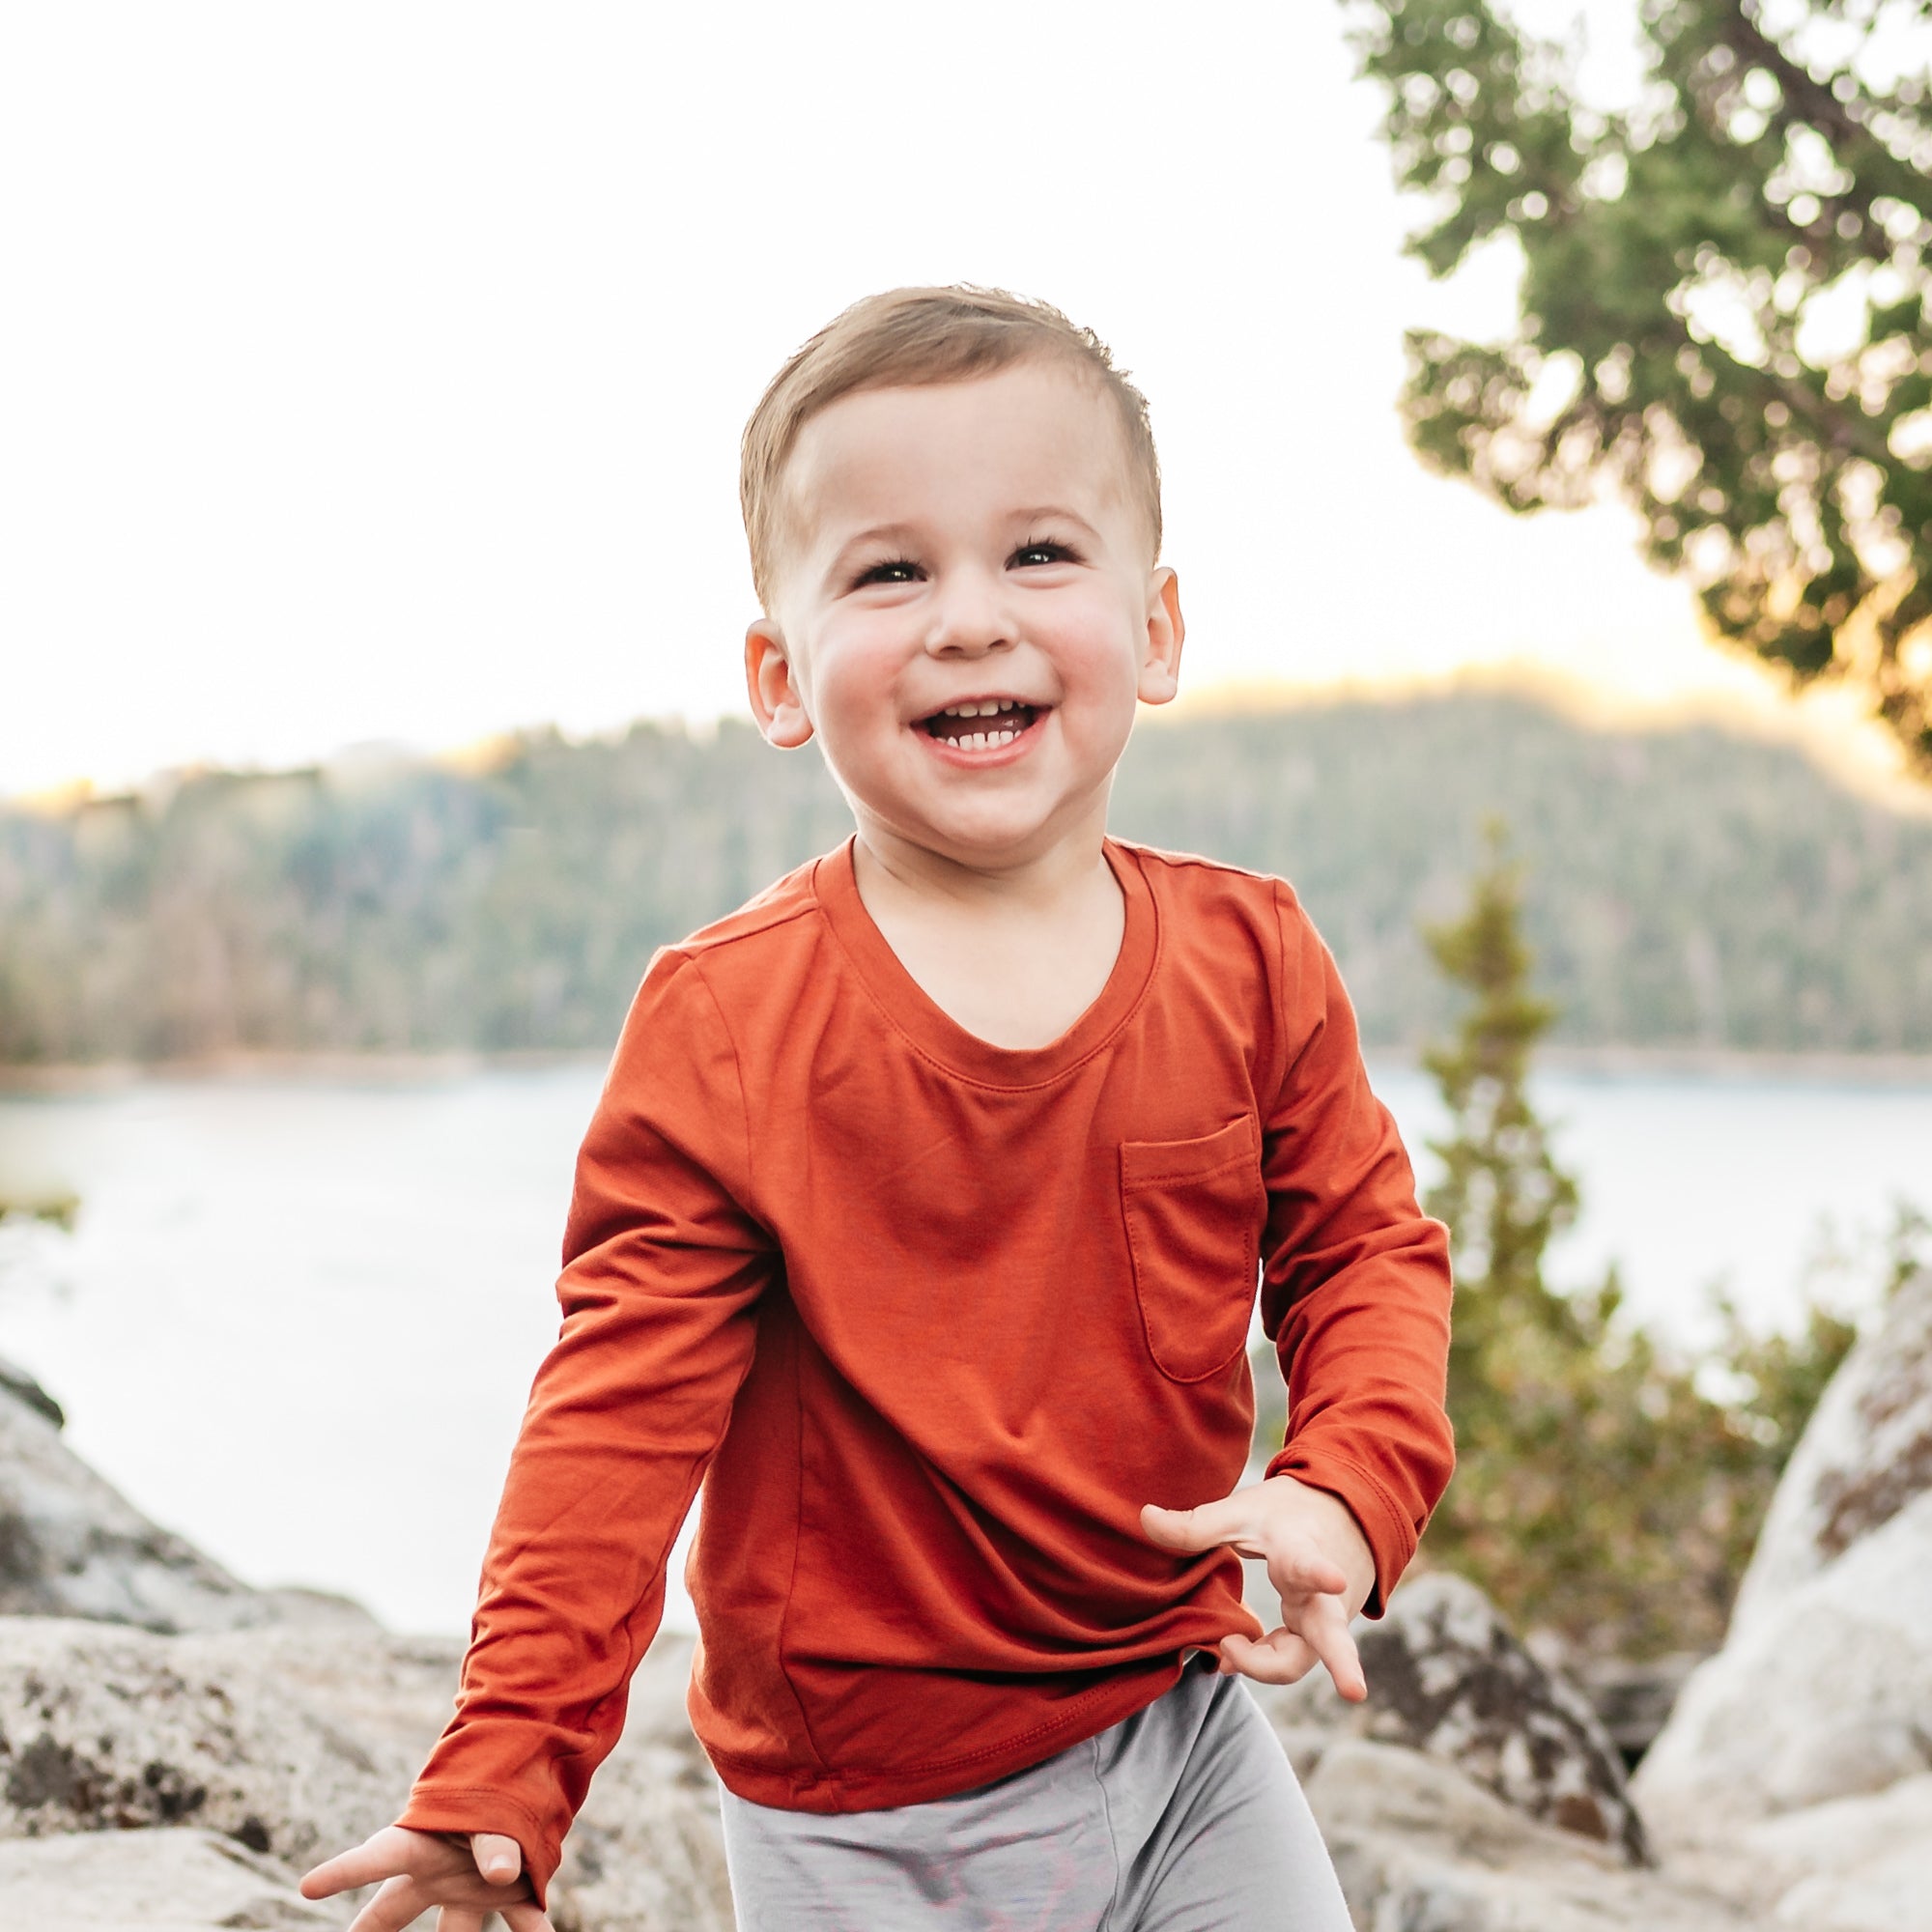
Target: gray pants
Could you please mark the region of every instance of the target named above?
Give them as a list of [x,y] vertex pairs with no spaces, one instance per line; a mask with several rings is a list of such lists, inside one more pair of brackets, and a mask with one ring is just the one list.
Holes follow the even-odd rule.
[[1284,1751],[1243,1684],[1196,1659],[1170,1691],[1141,1713],[1037,1766],[958,1797],[900,1807],[831,1816],[774,1809],[723,1794],[724,1838],[739,1932],[1350,1932],[1350,1922],[1333,1868]]

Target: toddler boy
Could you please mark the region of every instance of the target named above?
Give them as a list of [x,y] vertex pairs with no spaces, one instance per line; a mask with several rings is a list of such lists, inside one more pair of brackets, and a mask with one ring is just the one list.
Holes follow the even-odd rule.
[[[309,1874],[310,1896],[385,1879],[353,1932],[392,1932],[438,1905],[442,1932],[473,1932],[489,1909],[534,1932],[566,1829],[621,1726],[628,1676],[657,1629],[672,1538],[704,1481],[690,1583],[700,1628],[689,1710],[721,1778],[736,1911],[750,1928],[1347,1928],[1338,1887],[1284,1756],[1238,1677],[1290,1682],[1321,1661],[1347,1697],[1364,1694],[1349,1617],[1385,1601],[1448,1477],[1446,1238],[1416,1208],[1407,1158],[1367,1082],[1335,967],[1284,883],[1107,838],[1107,794],[1138,706],[1174,696],[1184,634],[1175,573],[1159,564],[1159,477],[1145,406],[1095,338],[1047,307],[979,290],[916,288],[863,300],[807,344],[772,383],[744,438],[743,499],[762,615],[746,639],[751,707],[775,746],[818,742],[857,818],[857,837],[651,962],[582,1151],[565,1241],[561,1337],[537,1377],[491,1544],[455,1714],[396,1825]],[[1254,1409],[1244,1347],[1257,1288],[1290,1389],[1288,1440],[1260,1482],[1241,1488]],[[1283,1623],[1264,1636],[1242,1604],[1238,1551],[1265,1557]]]

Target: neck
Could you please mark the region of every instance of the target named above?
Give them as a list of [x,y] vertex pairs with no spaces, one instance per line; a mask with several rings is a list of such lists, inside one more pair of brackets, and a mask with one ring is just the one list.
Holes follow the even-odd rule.
[[914,982],[953,1023],[991,1046],[1019,1050],[1042,1048],[1065,1034],[1101,994],[1117,962],[1125,928],[1126,898],[1105,857],[1103,820],[1097,813],[1086,837],[1058,838],[1040,851],[993,867],[885,836],[862,822],[853,859],[859,896],[885,942]]
[[866,902],[920,901],[935,910],[952,908],[983,916],[1009,913],[1039,915],[1092,891],[1096,879],[1112,880],[1104,856],[1104,799],[1090,822],[1034,852],[1017,854],[994,864],[942,852],[913,842],[889,828],[861,816],[855,849],[855,876]]

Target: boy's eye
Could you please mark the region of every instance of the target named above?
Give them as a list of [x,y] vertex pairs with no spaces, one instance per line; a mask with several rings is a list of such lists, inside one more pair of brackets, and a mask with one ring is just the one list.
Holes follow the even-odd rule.
[[1036,567],[1073,559],[1074,554],[1068,546],[1052,540],[1040,540],[1025,543],[1016,551],[1009,561],[1014,565]]
[[877,583],[888,584],[907,583],[918,581],[921,573],[917,565],[904,558],[883,560],[867,568],[855,579],[855,587]]

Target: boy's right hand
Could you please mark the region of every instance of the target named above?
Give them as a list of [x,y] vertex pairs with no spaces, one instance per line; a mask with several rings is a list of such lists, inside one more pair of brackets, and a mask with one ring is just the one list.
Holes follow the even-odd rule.
[[500,1913],[510,1932],[554,1932],[547,1915],[531,1901],[532,1889],[522,1874],[522,1851],[514,1839],[496,1833],[440,1834],[390,1825],[357,1846],[311,1869],[300,1881],[301,1895],[313,1899],[374,1883],[382,1888],[353,1921],[347,1932],[403,1932],[421,1913],[440,1907],[436,1932],[480,1932],[490,1912]]

